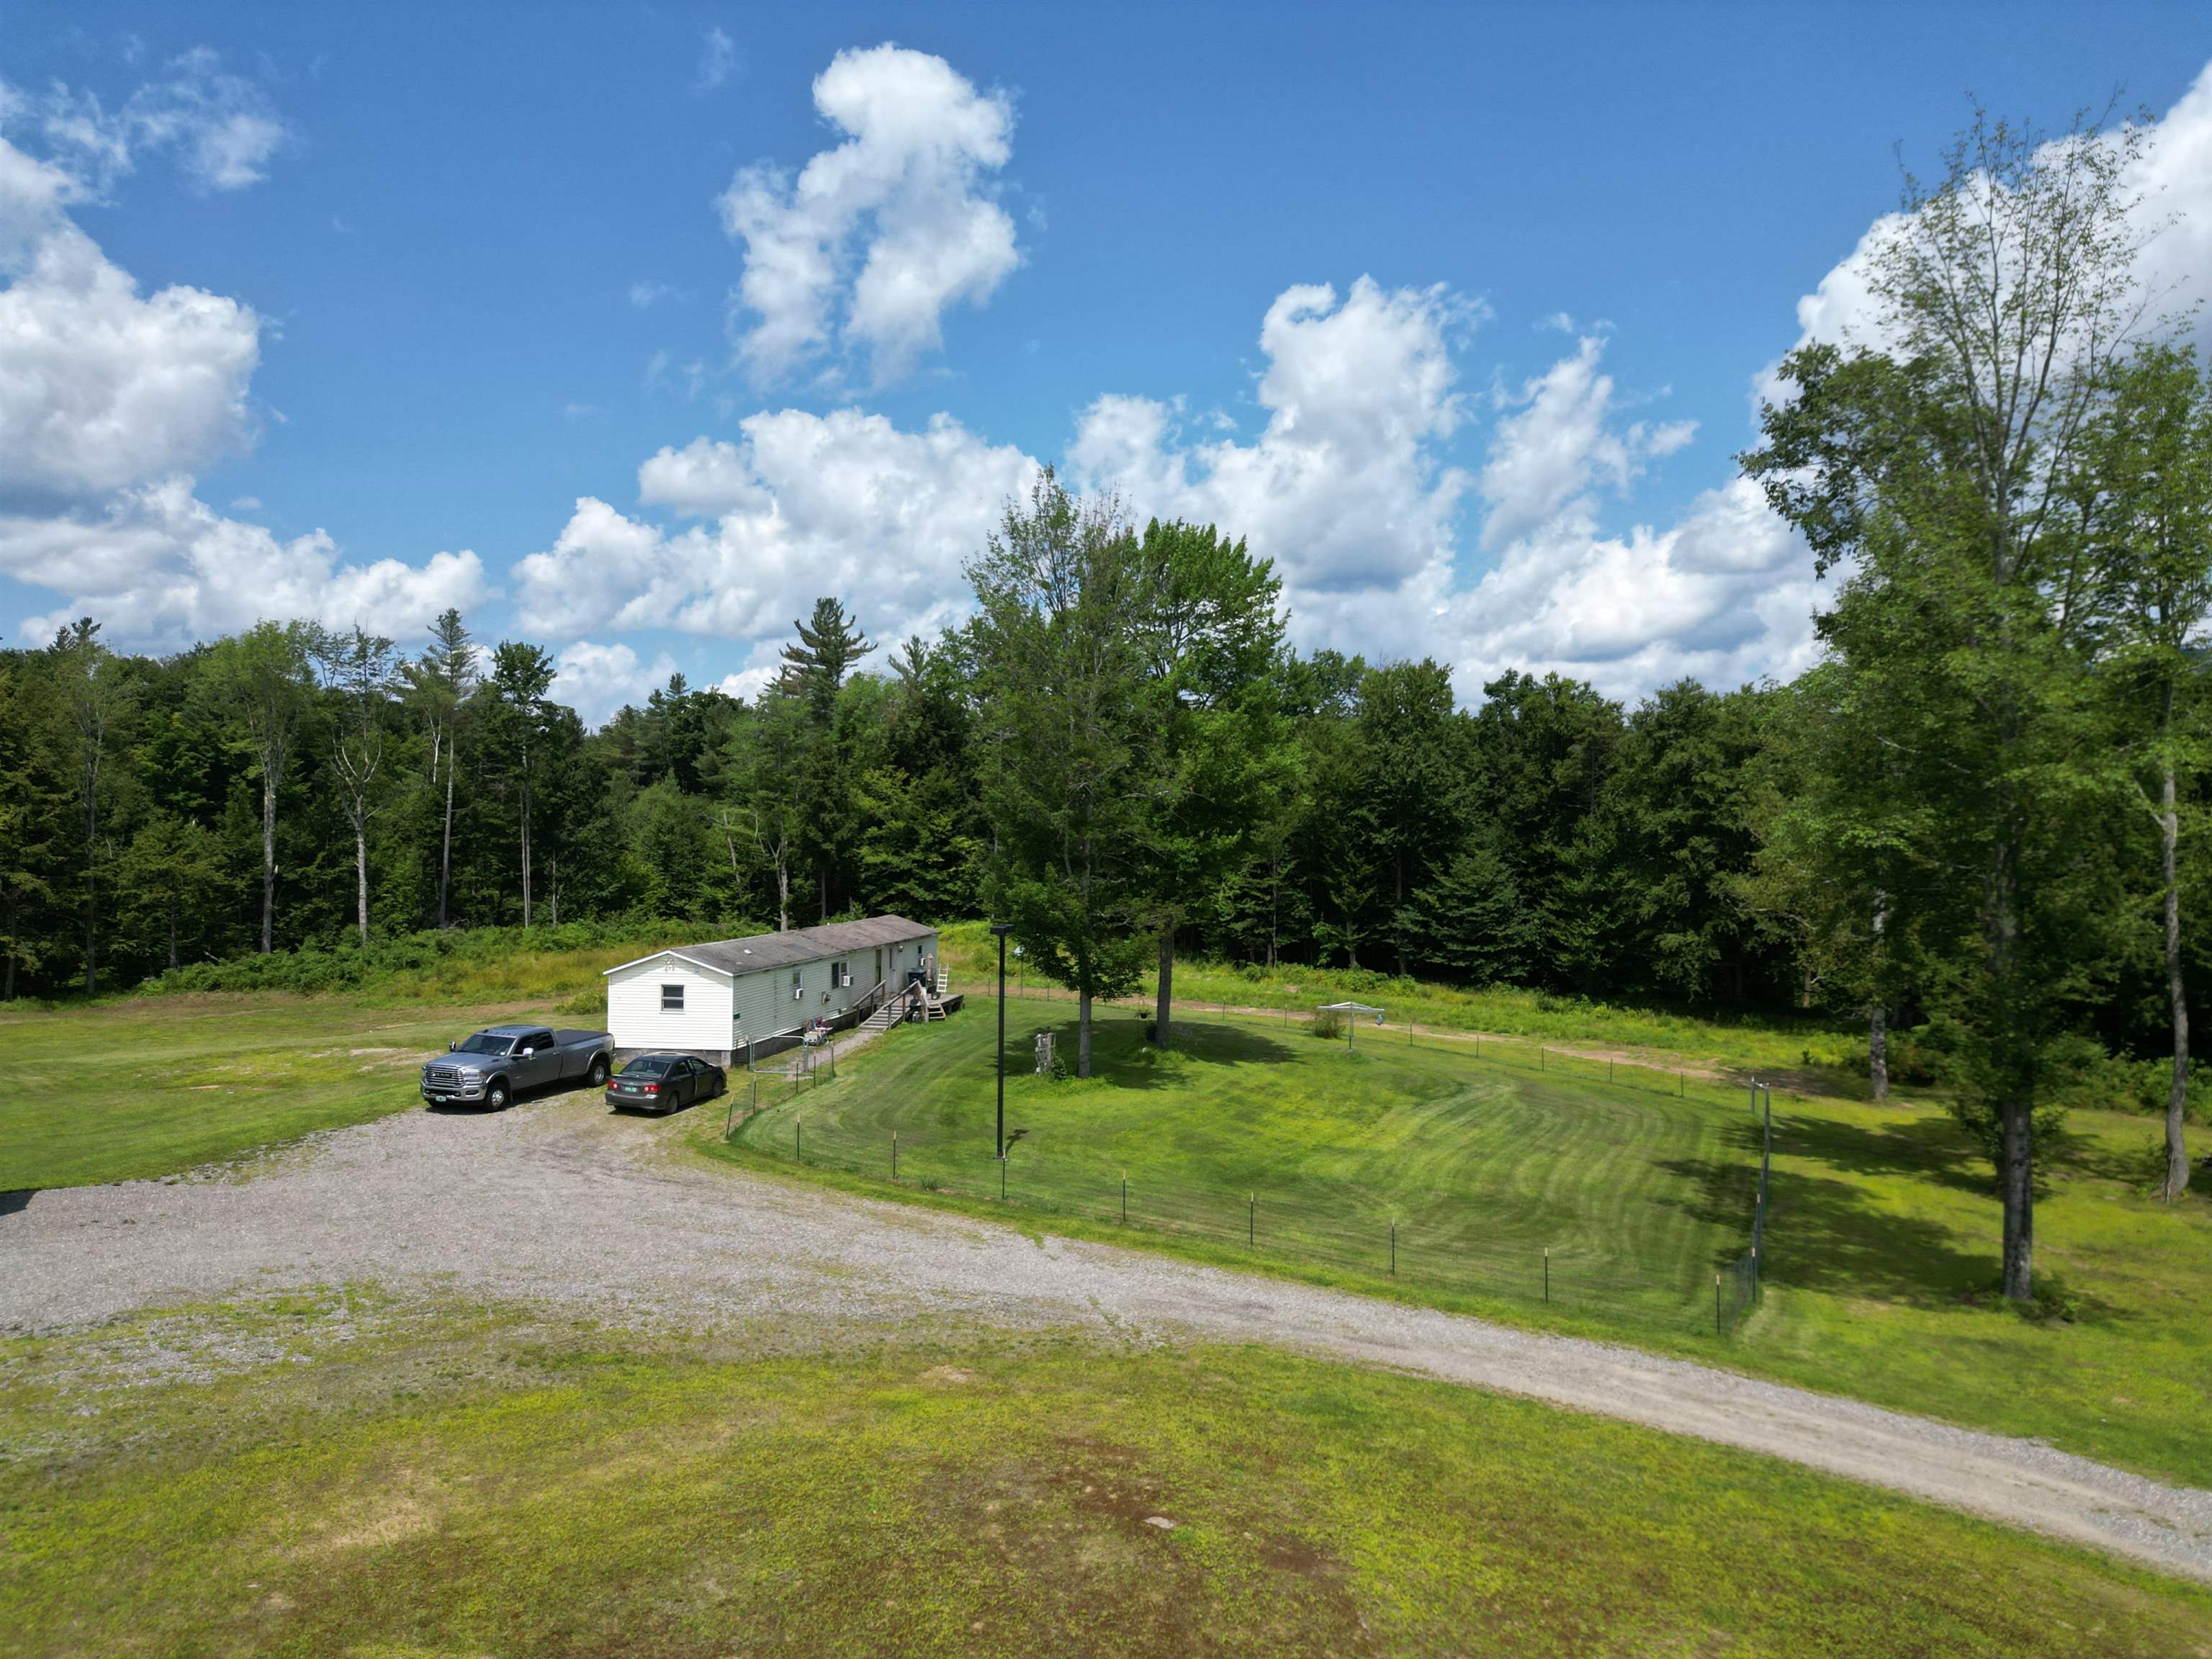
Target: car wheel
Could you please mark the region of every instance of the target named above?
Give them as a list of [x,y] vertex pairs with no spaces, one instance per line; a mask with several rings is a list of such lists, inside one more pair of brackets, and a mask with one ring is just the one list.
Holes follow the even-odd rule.
[[605,1057],[596,1057],[592,1062],[589,1075],[589,1085],[593,1088],[603,1088],[608,1081],[609,1067]]
[[510,1103],[508,1085],[504,1079],[496,1079],[486,1089],[485,1100],[488,1109],[495,1111],[504,1110]]

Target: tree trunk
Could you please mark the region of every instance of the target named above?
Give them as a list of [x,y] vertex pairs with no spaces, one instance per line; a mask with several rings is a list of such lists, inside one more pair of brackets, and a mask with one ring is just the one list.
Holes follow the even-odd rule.
[[173,972],[179,967],[177,945],[177,929],[178,905],[173,892],[167,911],[167,968]]
[[1088,1079],[1091,1073],[1092,1006],[1091,991],[1087,988],[1079,990],[1079,1033],[1077,1076],[1080,1079]]
[[2003,1213],[2002,1285],[2006,1298],[2024,1303],[2033,1296],[2033,1074],[2028,1060],[2029,1036],[2020,1030],[2021,997],[2014,981],[2016,955],[2021,947],[2020,893],[2014,842],[2000,838],[1985,890],[1984,923],[1991,988],[2000,1010],[1996,1044],[2009,1075],[1996,1103],[2001,1127],[1998,1177]]
[[4,969],[0,969],[0,974],[4,974],[4,981],[0,981],[0,1000],[11,1002],[15,1000],[17,963],[15,923],[19,900],[12,885],[5,889],[5,932],[8,943]]
[[2171,1012],[2173,1053],[2166,1122],[2167,1170],[2163,1192],[2168,1200],[2178,1200],[2186,1190],[2190,1175],[2185,1135],[2189,1061],[2189,1028],[2182,957],[2182,938],[2178,870],[2178,818],[2175,769],[2169,757],[2162,769],[2160,827],[2165,908],[2165,949]]
[[96,800],[88,793],[87,802],[88,836],[85,952],[86,989],[88,996],[96,994],[96,882],[97,877]]
[[2027,1101],[2008,1100],[2001,1105],[2002,1134],[2000,1176],[2003,1209],[2002,1289],[2006,1298],[2016,1302],[2027,1302],[2033,1296],[2033,1110]]
[[520,837],[520,866],[524,928],[530,928],[532,921],[532,852],[531,841],[531,797],[526,778],[521,790]]
[[1889,1076],[1887,1058],[1886,1007],[1878,1001],[1870,1006],[1869,1071],[1872,1099],[1877,1103],[1887,1102],[1889,1093]]
[[1396,921],[1404,906],[1406,895],[1404,854],[1401,848],[1394,853],[1394,907],[1392,915],[1392,928],[1397,974],[1402,977],[1407,971],[1407,960]]
[[357,915],[359,935],[364,951],[369,944],[368,884],[365,827],[357,823],[356,827],[357,891]]
[[1170,1027],[1172,1004],[1172,983],[1174,967],[1174,930],[1170,927],[1163,930],[1160,938],[1156,999],[1155,1044],[1164,1053],[1171,1048]]
[[550,915],[550,925],[556,929],[559,925],[559,890],[557,855],[549,860],[550,880],[549,896]]
[[276,786],[272,766],[264,764],[263,825],[264,874],[260,954],[270,954],[273,950],[273,914],[276,871],[274,849],[274,828],[276,820]]
[[448,926],[454,782],[453,773],[454,752],[450,737],[445,748],[446,787],[438,908],[438,928],[443,932]]

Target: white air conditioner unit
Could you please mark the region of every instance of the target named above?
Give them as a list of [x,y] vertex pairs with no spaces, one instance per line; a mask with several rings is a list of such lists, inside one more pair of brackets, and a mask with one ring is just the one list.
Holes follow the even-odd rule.
[[848,971],[840,975],[837,981],[838,988],[849,988],[853,982],[851,975]]
[[792,988],[793,1000],[802,1000],[804,994],[803,985],[794,985]]

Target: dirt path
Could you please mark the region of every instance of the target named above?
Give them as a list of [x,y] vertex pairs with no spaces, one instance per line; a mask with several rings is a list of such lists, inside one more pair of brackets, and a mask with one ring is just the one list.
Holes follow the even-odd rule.
[[430,1281],[477,1294],[547,1299],[607,1318],[709,1326],[798,1320],[833,1329],[977,1321],[1023,1329],[1087,1326],[1121,1340],[1260,1341],[1524,1395],[1760,1452],[2081,1543],[2212,1583],[2212,1492],[2170,1487],[2028,1442],[1964,1430],[1637,1352],[1010,1229],[702,1165],[676,1148],[684,1124],[607,1117],[595,1096],[566,1097],[484,1117],[413,1112],[322,1135],[240,1175],[40,1192],[0,1217],[0,1332],[37,1334],[83,1326],[154,1304],[344,1280]]

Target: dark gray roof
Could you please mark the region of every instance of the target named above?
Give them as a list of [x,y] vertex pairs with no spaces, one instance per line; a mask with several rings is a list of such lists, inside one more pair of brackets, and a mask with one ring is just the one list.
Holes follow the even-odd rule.
[[804,964],[929,936],[936,930],[893,915],[732,939],[669,948],[684,958],[734,975]]

